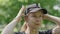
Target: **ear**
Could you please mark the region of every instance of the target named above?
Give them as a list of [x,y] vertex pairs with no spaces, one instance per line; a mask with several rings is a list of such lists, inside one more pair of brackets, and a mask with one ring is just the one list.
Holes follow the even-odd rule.
[[28,21],[28,16],[25,16],[24,19],[26,21]]

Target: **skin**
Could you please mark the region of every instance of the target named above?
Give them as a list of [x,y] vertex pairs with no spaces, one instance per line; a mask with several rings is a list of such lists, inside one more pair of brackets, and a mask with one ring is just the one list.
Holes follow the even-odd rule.
[[25,6],[22,6],[22,7],[15,18],[5,27],[1,33],[2,34],[14,34],[14,31],[13,31],[15,27],[17,24],[17,22],[21,21],[21,17],[25,9]]
[[[39,11],[33,13],[31,12],[25,16],[25,21],[27,22],[23,25],[26,25],[24,26],[25,32],[27,34],[38,34],[38,30],[41,25],[41,23],[43,19],[44,18],[51,21],[56,23],[57,26],[52,29],[52,34],[60,34],[60,18],[58,17],[47,14],[42,15],[44,14],[43,13]],[[23,5],[16,17],[5,27],[1,33],[2,34],[14,34],[14,31],[13,31],[15,27],[17,24],[17,22],[21,21],[21,17],[22,13],[23,12],[25,7]],[[23,30],[22,28],[21,30]],[[38,25],[37,26],[37,24],[38,24]],[[25,28],[25,26],[26,26],[26,27]]]
[[[28,20],[27,18],[28,25],[32,27],[33,29],[35,25],[35,28],[38,28],[40,26],[42,21],[42,15],[40,11],[38,13],[38,11],[34,13],[30,13],[28,16]],[[38,26],[38,27],[37,27],[37,26]]]
[[58,17],[47,14],[44,15],[46,19],[51,21],[55,23],[56,23],[56,25],[52,30],[52,34],[60,34],[60,18]]
[[[31,13],[30,12],[27,16],[26,23],[27,21],[27,28],[25,32],[27,33],[25,34],[38,34],[38,28],[41,26],[43,18],[44,18],[51,21],[56,23],[57,26],[52,29],[52,34],[60,34],[60,20],[59,22],[60,18],[58,17],[52,16],[48,14],[45,14],[45,16],[42,12],[38,11],[37,12]],[[37,24],[38,24],[38,25],[37,26]]]
[[39,11],[34,12],[32,13],[33,12],[29,13],[26,17],[25,15],[25,19],[27,23],[26,26],[27,24],[27,28],[25,32],[27,34],[38,34],[38,30],[42,23],[43,17],[43,13]]

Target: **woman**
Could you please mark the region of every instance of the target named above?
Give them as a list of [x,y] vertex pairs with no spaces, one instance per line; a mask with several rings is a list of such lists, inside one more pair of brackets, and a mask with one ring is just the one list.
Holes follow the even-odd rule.
[[[22,27],[20,32],[18,33],[14,33],[13,30],[19,20],[20,22],[21,20],[22,13],[25,9],[25,7],[23,5],[21,9],[15,18],[4,28],[1,34],[60,34],[60,20],[59,22],[60,18],[53,16],[52,16],[46,13],[48,12],[46,10],[39,7],[37,3],[37,6],[36,4],[32,4],[34,5],[30,5],[26,10],[28,11],[25,11],[25,17],[24,15],[25,22]],[[48,19],[56,23],[58,25],[56,27],[51,30],[50,30],[43,32],[39,32],[38,30],[41,25],[44,18],[47,19]]]

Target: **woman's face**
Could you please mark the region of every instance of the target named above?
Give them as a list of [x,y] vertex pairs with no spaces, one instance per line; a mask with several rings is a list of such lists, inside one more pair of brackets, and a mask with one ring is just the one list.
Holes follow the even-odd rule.
[[28,24],[30,27],[37,28],[40,26],[41,26],[42,18],[43,14],[39,11],[31,13],[28,14],[28,21],[27,19],[28,23]]

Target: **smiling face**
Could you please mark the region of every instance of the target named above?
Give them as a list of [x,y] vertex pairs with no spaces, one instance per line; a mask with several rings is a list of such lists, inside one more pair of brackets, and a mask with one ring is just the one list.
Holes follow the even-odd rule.
[[42,19],[43,13],[42,13],[39,11],[35,12],[31,12],[26,16],[28,16],[27,19],[28,25],[33,28],[39,28],[37,27],[41,26]]

